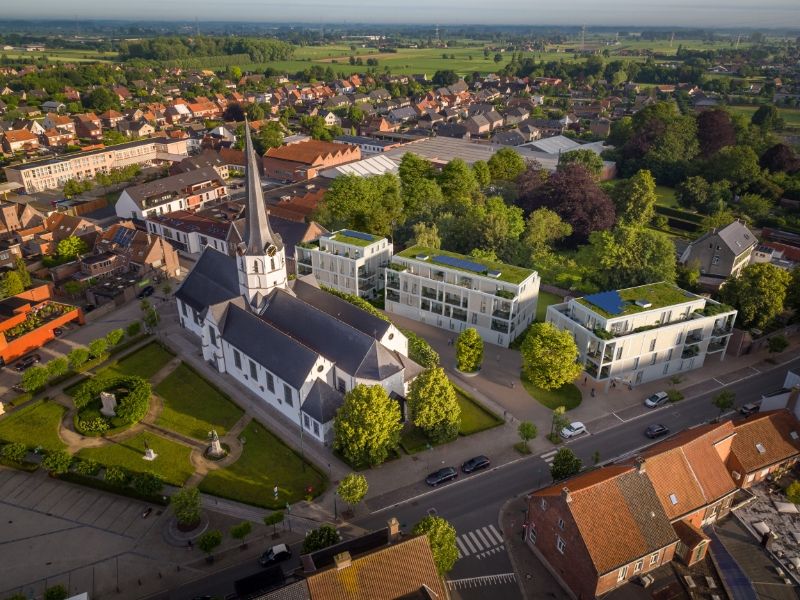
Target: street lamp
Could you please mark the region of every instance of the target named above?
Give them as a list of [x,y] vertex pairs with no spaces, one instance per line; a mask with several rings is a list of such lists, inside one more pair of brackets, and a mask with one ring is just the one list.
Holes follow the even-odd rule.
[[[336,494],[336,490],[334,490],[333,493],[334,508],[335,522],[338,521],[338,508]],[[332,467],[330,462],[328,463],[329,475],[329,479],[333,484],[332,475]]]

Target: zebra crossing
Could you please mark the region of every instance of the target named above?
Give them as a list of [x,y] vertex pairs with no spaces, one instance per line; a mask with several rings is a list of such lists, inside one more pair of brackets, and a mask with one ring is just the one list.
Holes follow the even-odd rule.
[[469,532],[457,536],[456,541],[458,549],[459,559],[471,556],[477,557],[479,560],[497,552],[503,551],[505,548],[503,538],[494,525],[490,524],[488,526],[477,528]]
[[555,455],[558,451],[558,449],[555,449],[541,455],[540,456],[541,459],[545,461],[548,465],[552,465]]
[[450,590],[456,590],[474,588],[489,585],[497,585],[508,584],[516,582],[516,577],[515,573],[505,573],[493,575],[483,576],[450,580],[446,580],[446,584]]

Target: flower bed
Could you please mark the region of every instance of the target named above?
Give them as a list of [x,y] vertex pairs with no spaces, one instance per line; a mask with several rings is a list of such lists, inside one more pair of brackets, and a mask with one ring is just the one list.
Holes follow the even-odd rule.
[[8,343],[20,337],[37,329],[71,311],[75,310],[74,306],[67,305],[55,302],[47,302],[30,311],[23,322],[5,331],[5,336]]

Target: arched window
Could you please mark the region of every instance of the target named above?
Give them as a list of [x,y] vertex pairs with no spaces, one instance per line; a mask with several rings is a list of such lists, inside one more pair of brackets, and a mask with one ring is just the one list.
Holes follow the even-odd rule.
[[259,261],[254,261],[253,264],[253,272],[255,273],[259,273]]

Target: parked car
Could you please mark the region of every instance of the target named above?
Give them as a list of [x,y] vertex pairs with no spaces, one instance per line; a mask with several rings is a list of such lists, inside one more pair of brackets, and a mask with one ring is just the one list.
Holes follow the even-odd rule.
[[445,467],[428,475],[425,480],[427,484],[434,487],[458,477],[458,471],[453,467]]
[[155,291],[154,285],[153,287],[149,285],[145,287],[137,294],[137,298],[142,299],[143,299],[152,295]]
[[648,438],[653,439],[669,434],[669,429],[665,425],[661,424],[654,424],[647,427],[645,434]]
[[32,354],[21,358],[16,364],[14,369],[18,372],[22,372],[33,366],[41,361],[41,358],[39,354]]
[[747,403],[742,406],[739,410],[740,414],[746,417],[756,413],[759,411],[760,405],[754,402],[752,403]]
[[663,391],[659,391],[648,397],[644,402],[645,406],[651,408],[655,408],[662,405],[668,401],[669,397],[667,393]]
[[85,314],[91,312],[96,309],[96,306],[93,304],[86,304],[83,309]]
[[60,327],[57,327],[53,329],[53,333],[55,337],[59,337],[63,335],[64,331],[64,329]]
[[268,566],[289,559],[292,555],[291,549],[285,544],[279,544],[272,547],[263,553],[259,559],[259,563],[263,566]]
[[588,432],[585,426],[582,422],[573,422],[565,427],[561,430],[560,434],[562,438],[569,439]]
[[464,462],[461,467],[462,471],[467,474],[489,467],[491,465],[489,458],[483,455],[481,455],[472,458]]

